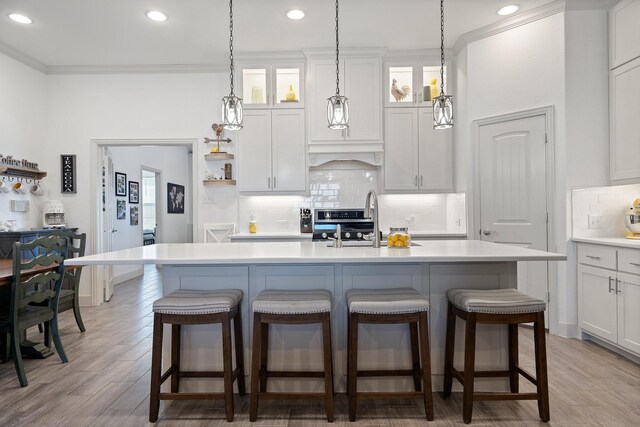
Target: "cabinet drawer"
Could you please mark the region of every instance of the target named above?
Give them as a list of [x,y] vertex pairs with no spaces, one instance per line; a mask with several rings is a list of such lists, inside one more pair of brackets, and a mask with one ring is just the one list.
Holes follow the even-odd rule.
[[638,274],[640,274],[640,250],[628,249],[618,249],[618,257],[619,261],[618,266],[618,270],[624,272]]
[[597,245],[589,245],[581,244],[578,248],[578,263],[583,264],[590,265],[615,270],[616,268],[616,249]]

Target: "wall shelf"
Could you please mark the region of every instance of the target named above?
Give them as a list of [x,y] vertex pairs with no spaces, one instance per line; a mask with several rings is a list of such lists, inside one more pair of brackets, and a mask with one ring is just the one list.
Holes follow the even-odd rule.
[[223,179],[221,180],[203,180],[203,184],[206,185],[227,186],[231,186],[236,185],[236,180],[229,180]]
[[44,171],[38,171],[31,169],[15,166],[0,166],[0,175],[14,176],[18,177],[27,178],[40,179],[44,178],[48,173]]
[[205,160],[211,161],[214,160],[233,160],[234,158],[234,154],[228,153],[209,153],[211,154],[207,154],[204,156]]

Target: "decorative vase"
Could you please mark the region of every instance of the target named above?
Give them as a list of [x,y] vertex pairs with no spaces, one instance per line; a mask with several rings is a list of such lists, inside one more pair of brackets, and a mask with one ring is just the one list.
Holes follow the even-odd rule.
[[285,98],[287,101],[292,101],[290,102],[296,101],[296,95],[294,91],[293,92],[293,87],[294,86],[290,85],[289,90],[286,95]]

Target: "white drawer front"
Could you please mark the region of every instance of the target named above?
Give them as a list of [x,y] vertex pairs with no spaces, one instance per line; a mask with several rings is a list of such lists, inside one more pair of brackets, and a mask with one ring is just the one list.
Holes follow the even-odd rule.
[[616,263],[616,249],[609,247],[597,245],[580,244],[578,248],[578,263],[589,265],[615,270],[617,266]]
[[624,272],[636,274],[640,274],[640,250],[628,249],[618,249],[618,270]]

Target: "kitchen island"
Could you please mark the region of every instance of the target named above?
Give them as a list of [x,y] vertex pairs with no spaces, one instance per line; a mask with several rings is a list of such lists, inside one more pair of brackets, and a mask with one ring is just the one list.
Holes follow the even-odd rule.
[[[473,240],[423,241],[410,248],[330,247],[325,243],[299,242],[196,244],[159,244],[66,260],[66,265],[159,264],[163,266],[163,294],[179,289],[213,289],[236,288],[244,292],[241,309],[245,350],[245,367],[250,366],[251,302],[259,292],[265,289],[327,289],[334,295],[332,323],[336,391],[345,390],[347,317],[344,293],[353,288],[413,287],[429,299],[431,305],[429,313],[432,369],[435,390],[442,390],[446,317],[446,290],[453,288],[489,289],[517,287],[517,261],[561,261],[567,258],[563,255]],[[322,369],[320,328],[315,325],[273,325],[270,337],[270,370]],[[369,369],[411,366],[408,325],[363,325],[360,330],[359,367]],[[210,370],[221,368],[221,338],[219,328],[211,325],[183,327],[182,364],[185,369]],[[498,325],[479,325],[475,365],[480,369],[500,369],[506,367],[507,329]],[[273,390],[321,390],[322,382],[300,382],[293,379],[272,379],[269,383]],[[410,378],[386,381],[375,384],[377,390],[409,390],[413,384]],[[479,379],[477,389],[491,389],[506,384],[502,379]],[[185,379],[186,390],[201,390],[212,386],[200,379]],[[456,363],[462,363],[463,334],[460,328],[456,344]],[[360,380],[359,389],[365,391],[378,381],[374,378]],[[164,361],[168,360],[168,349],[165,345]]]

